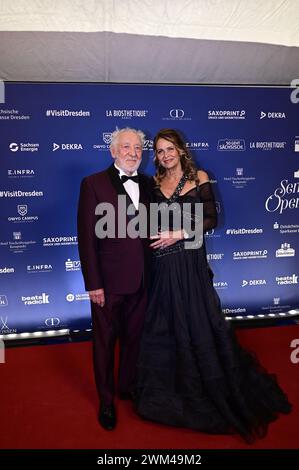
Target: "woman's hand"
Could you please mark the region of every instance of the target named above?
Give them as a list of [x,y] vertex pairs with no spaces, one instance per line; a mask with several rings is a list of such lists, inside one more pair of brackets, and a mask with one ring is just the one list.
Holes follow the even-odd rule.
[[156,249],[163,249],[170,246],[174,244],[178,241],[184,238],[183,231],[181,230],[177,230],[175,231],[168,231],[158,232],[158,234],[150,237],[152,240],[156,240],[150,246],[151,248]]

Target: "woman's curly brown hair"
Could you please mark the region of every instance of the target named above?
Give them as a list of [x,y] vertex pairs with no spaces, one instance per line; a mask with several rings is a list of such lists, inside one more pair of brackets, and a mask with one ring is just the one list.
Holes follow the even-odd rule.
[[166,128],[160,130],[154,138],[153,147],[155,153],[154,162],[156,169],[155,181],[158,186],[160,185],[166,173],[166,169],[160,164],[158,159],[156,155],[157,145],[158,140],[162,138],[172,143],[180,153],[182,152],[180,159],[183,172],[189,181],[195,181],[196,184],[199,184],[199,180],[197,174],[197,169],[191,155],[179,133],[175,129]]

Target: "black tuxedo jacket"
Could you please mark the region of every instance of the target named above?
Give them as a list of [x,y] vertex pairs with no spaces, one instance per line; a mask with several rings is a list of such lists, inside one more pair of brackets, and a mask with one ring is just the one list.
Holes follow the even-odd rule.
[[[142,282],[147,285],[150,259],[149,239],[133,239],[128,237],[122,238],[117,238],[118,218],[118,195],[125,195],[127,205],[132,203],[120,179],[116,168],[112,165],[106,170],[86,177],[82,180],[78,208],[78,245],[82,271],[87,291],[104,288],[106,293],[123,294],[129,294],[137,291]],[[95,214],[96,205],[104,202],[112,204],[115,210],[116,233],[114,238],[99,239],[95,233],[95,226],[100,217]],[[152,180],[139,172],[139,183],[140,195],[139,202],[144,204],[148,207],[151,200]]]

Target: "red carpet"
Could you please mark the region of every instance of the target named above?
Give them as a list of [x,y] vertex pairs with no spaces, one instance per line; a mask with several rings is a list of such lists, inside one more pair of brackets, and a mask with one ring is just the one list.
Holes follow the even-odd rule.
[[268,371],[277,374],[280,384],[287,393],[293,405],[292,415],[283,416],[270,426],[268,435],[251,446],[246,445],[238,436],[209,435],[190,430],[174,428],[143,421],[133,413],[131,402],[117,401],[118,424],[115,431],[109,433],[102,430],[97,421],[97,399],[93,379],[90,342],[44,346],[37,346],[10,348],[6,350],[6,364],[0,364],[1,388],[0,392],[1,408],[0,431],[0,448],[18,449],[23,448],[68,448],[123,449],[152,448],[208,449],[219,448],[223,449],[260,448],[268,449],[281,448],[299,448],[298,428],[299,424],[299,363],[293,364],[290,360],[290,343],[295,338],[299,338],[299,326],[286,326],[241,330],[237,334],[242,344],[255,352]]

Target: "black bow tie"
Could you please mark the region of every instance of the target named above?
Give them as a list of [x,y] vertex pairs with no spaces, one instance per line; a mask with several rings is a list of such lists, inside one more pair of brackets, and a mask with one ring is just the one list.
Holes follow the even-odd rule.
[[139,182],[139,178],[138,175],[132,176],[123,175],[119,178],[121,178],[122,183],[124,183],[129,180],[133,181],[133,182],[137,183]]

